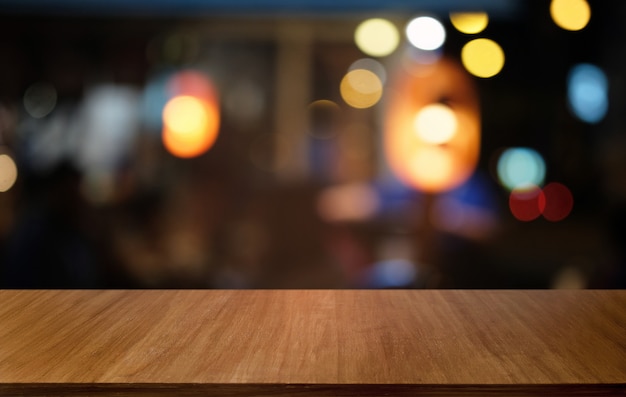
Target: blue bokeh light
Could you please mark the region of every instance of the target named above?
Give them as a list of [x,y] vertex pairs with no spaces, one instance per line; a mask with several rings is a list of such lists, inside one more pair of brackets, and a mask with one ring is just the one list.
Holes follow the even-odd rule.
[[409,286],[414,282],[417,276],[417,270],[415,266],[411,261],[404,259],[388,259],[376,263],[371,270],[367,287],[372,288],[396,288]]
[[575,116],[585,122],[593,124],[602,120],[607,112],[608,108],[608,80],[604,72],[596,66],[589,64],[579,64],[572,68],[568,77],[568,97],[570,107]]
[[144,89],[142,104],[142,117],[144,125],[151,131],[155,133],[161,133],[162,125],[162,115],[163,109],[171,96],[167,87],[168,83],[174,74],[174,71],[167,71],[158,73],[151,77],[148,81]]

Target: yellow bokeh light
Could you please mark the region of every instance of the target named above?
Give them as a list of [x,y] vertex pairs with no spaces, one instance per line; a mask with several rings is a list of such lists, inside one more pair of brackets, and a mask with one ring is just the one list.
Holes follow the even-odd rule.
[[505,60],[505,56],[501,47],[495,42],[489,39],[481,38],[468,42],[463,48],[461,54],[462,63],[467,70],[472,74],[478,77],[486,78],[494,76],[502,70]]
[[381,79],[374,73],[368,70],[362,69],[355,69],[347,73],[342,80],[340,84],[340,92],[343,99],[346,103],[352,107],[361,109],[373,106],[380,100],[383,91]]
[[459,31],[463,33],[470,34],[474,34],[478,33],[482,31],[487,27],[489,20],[487,13],[483,12],[469,12],[465,13],[450,13],[450,20],[454,27]]
[[163,111],[164,122],[170,130],[180,134],[192,133],[206,128],[207,122],[207,115],[203,103],[197,98],[190,96],[178,96],[169,101],[166,105]]
[[0,154],[0,192],[5,192],[9,190],[14,184],[16,182],[18,173],[16,164],[10,156],[6,154]]
[[438,146],[423,146],[414,152],[414,154],[409,165],[409,170],[413,178],[420,181],[420,183],[430,191],[439,191],[448,186],[455,173],[454,164],[455,160],[454,155],[445,149]]
[[457,128],[457,119],[454,111],[444,104],[437,103],[423,107],[416,115],[414,122],[415,129],[420,138],[425,142],[432,144],[443,144],[449,141],[455,135]]
[[553,20],[557,25],[563,29],[571,31],[577,31],[583,29],[589,22],[591,15],[590,7],[586,0],[552,0],[550,7],[550,13]]
[[178,96],[171,99],[163,109],[163,142],[167,150],[175,156],[185,158],[198,156],[210,148],[216,139],[219,126],[219,114],[215,104],[192,96]]
[[382,57],[391,54],[398,46],[400,38],[398,30],[394,24],[387,20],[379,18],[373,18],[365,21],[360,24],[355,31],[354,37],[356,44],[361,51],[371,56]]

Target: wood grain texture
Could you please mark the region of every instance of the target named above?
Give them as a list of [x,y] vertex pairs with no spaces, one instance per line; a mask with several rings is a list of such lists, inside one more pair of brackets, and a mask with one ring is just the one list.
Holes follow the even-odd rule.
[[0,396],[43,396],[100,397],[104,396],[127,397],[175,396],[180,397],[211,396],[230,397],[238,396],[271,397],[309,396],[362,397],[398,396],[405,397],[496,397],[500,396],[513,397],[547,396],[552,397],[597,397],[622,396],[626,393],[622,385],[604,385],[598,386],[582,385],[533,385],[517,386],[511,385],[493,386],[457,385],[452,386],[440,385],[433,386],[411,385],[370,385],[366,384],[352,385],[341,384],[335,385],[309,385],[291,384],[287,385],[269,384],[224,385],[206,384],[140,384],[136,385],[122,384],[51,384],[47,385],[37,384],[32,385],[15,384],[11,385],[0,385]]
[[626,291],[484,291],[330,290],[104,291],[0,291],[0,395],[165,395],[417,395],[531,395],[550,391],[550,395],[626,395]]

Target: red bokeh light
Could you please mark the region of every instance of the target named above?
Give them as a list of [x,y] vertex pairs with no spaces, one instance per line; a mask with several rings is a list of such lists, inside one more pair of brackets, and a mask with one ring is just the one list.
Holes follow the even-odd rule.
[[521,221],[530,221],[535,219],[542,215],[546,220],[554,222],[560,221],[566,218],[572,211],[574,202],[572,193],[564,184],[553,182],[547,185],[542,189],[537,186],[533,185],[513,190],[510,194],[509,199],[509,207],[512,214],[515,218]]
[[536,219],[541,215],[546,205],[545,195],[540,187],[532,185],[519,189],[515,189],[510,193],[509,200],[509,207],[514,217],[521,221],[530,221]]
[[553,182],[546,185],[543,189],[543,193],[545,197],[545,207],[543,210],[543,215],[545,219],[555,222],[563,220],[569,215],[573,208],[573,197],[571,192],[564,184]]

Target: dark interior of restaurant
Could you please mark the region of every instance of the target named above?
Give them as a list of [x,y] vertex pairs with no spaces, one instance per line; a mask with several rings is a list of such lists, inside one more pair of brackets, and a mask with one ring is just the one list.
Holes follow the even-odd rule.
[[[473,289],[626,288],[626,121],[626,93],[626,2],[571,0],[571,13],[556,15],[563,0],[445,1],[184,0],[0,1],[0,288],[213,288],[236,289],[469,288]],[[464,33],[460,17],[469,15],[487,20],[479,32]],[[489,44],[472,59],[470,50]]]

